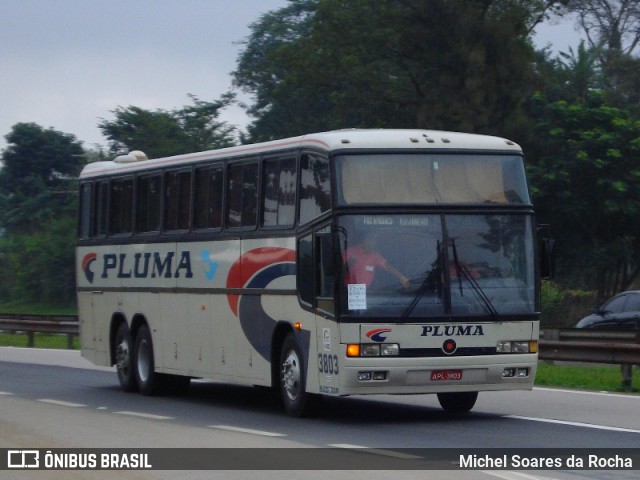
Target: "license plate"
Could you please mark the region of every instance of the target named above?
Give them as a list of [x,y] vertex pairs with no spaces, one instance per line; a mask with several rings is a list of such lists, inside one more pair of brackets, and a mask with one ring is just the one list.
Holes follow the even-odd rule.
[[457,381],[462,379],[462,370],[439,370],[431,372],[431,381]]

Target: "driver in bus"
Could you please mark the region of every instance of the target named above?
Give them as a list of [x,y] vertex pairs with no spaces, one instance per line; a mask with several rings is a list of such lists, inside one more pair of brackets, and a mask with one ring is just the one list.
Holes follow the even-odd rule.
[[370,235],[366,237],[361,244],[347,248],[343,257],[346,269],[345,285],[354,284],[365,284],[369,289],[374,281],[377,268],[382,268],[398,279],[403,288],[407,291],[410,287],[410,280],[389,263],[376,248],[376,238]]

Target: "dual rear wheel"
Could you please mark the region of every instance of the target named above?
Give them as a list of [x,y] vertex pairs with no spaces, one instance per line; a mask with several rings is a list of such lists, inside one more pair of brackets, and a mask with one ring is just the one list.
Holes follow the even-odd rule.
[[126,323],[122,323],[116,332],[115,345],[115,355],[117,375],[122,389],[127,392],[138,391],[145,395],[153,395],[170,391],[178,391],[188,388],[190,377],[162,374],[155,371],[153,344],[151,334],[147,324],[142,324],[133,338]]

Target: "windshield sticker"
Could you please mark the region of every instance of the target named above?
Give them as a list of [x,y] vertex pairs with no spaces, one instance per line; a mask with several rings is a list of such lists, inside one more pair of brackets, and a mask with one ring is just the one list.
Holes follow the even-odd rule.
[[348,284],[348,310],[367,310],[366,299],[367,294],[366,291],[366,284]]

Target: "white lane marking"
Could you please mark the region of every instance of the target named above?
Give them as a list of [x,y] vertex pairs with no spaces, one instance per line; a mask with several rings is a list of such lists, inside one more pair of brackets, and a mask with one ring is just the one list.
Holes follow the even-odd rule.
[[0,396],[9,396],[14,394],[10,392],[8,392],[0,391]]
[[172,420],[176,418],[174,417],[164,416],[145,413],[141,412],[125,411],[116,411],[115,414],[131,416],[148,419],[157,420]]
[[554,480],[556,477],[546,477],[536,476],[519,472],[509,471],[481,471],[481,473],[489,475],[505,480],[541,480],[545,479],[550,480]]
[[528,417],[515,415],[507,415],[502,418],[508,418],[545,423],[559,424],[564,425],[595,429],[631,433],[640,433],[640,430],[609,426],[600,425],[577,422],[559,420],[551,419]]
[[533,390],[551,393],[557,392],[560,393],[566,393],[580,395],[588,395],[605,396],[618,398],[622,398],[632,400],[640,400],[640,395],[634,394],[620,394],[603,391],[597,391],[574,390],[558,388],[544,387],[534,387]]
[[348,444],[331,444],[327,445],[330,447],[354,450],[364,450],[368,453],[392,457],[402,459],[420,459],[424,457],[422,457],[384,449],[371,448],[363,446]]
[[221,430],[237,432],[270,437],[282,437],[286,436],[286,434],[250,429],[243,428],[225,425],[209,425],[208,428],[220,429]]
[[82,404],[75,403],[63,401],[52,399],[38,399],[37,401],[39,402],[56,405],[75,408],[86,407],[86,405]]

